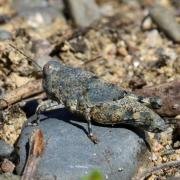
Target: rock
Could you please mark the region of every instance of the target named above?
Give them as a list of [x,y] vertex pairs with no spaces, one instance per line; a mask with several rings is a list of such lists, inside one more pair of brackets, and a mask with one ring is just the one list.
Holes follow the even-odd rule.
[[15,11],[19,12],[23,10],[32,8],[41,7],[45,7],[43,8],[50,6],[55,7],[59,10],[62,11],[64,8],[63,0],[54,0],[50,1],[44,0],[13,0],[13,7],[17,10]]
[[13,3],[13,7],[18,11],[20,11],[27,8],[30,9],[28,8],[41,7],[47,7],[48,5],[48,1],[46,0],[14,0]]
[[0,41],[11,40],[12,38],[12,34],[9,32],[5,30],[0,29]]
[[144,19],[141,26],[142,28],[142,30],[151,30],[153,26],[152,19],[149,17],[148,17]]
[[[46,115],[41,115],[41,121],[39,127],[43,132],[46,140],[46,147],[38,168],[37,176],[43,179],[49,177],[55,177],[58,179],[76,180],[96,169],[100,170],[109,179],[116,179],[121,176],[121,180],[128,180],[134,175],[138,167],[138,160],[140,160],[141,156],[146,150],[142,139],[132,131],[121,127],[105,127],[93,125],[93,131],[100,141],[97,145],[93,144],[86,135],[87,123],[80,121],[71,115],[64,109],[60,109],[55,111],[47,113]],[[25,163],[27,152],[27,143],[30,135],[35,127],[26,127],[23,131],[21,136],[17,145],[17,149],[19,149],[20,161],[16,169],[18,174],[21,174]],[[29,120],[32,121],[33,117]]]
[[28,0],[16,0],[14,1],[13,2],[13,6],[17,12],[19,16],[20,16],[26,19],[28,24],[32,27],[35,28],[37,28],[43,25],[47,25],[51,24],[54,20],[56,18],[63,18],[64,21],[63,13],[62,12],[64,8],[63,0],[56,0],[52,1],[42,0],[32,0],[34,1]]
[[162,31],[170,38],[175,42],[180,42],[180,26],[176,21],[173,12],[166,8],[162,6],[158,5],[156,5],[150,9],[150,15],[153,20]]
[[15,167],[14,163],[7,159],[4,159],[2,163],[1,162],[1,167],[0,168],[2,172],[6,173],[10,172],[8,173],[13,173],[13,172],[15,168]]
[[96,20],[99,19],[100,15],[100,10],[95,1],[93,0],[75,0],[77,1],[72,0],[68,0],[67,3],[67,5],[70,10],[72,18],[76,24],[76,25],[81,26],[83,27],[88,26]]
[[35,7],[33,8],[21,10],[18,15],[24,17],[27,21],[27,22],[31,27],[36,28],[40,27],[41,26],[46,26],[51,24],[54,20],[54,19],[58,17],[63,18],[62,14],[61,13],[58,9],[51,7]]
[[2,158],[9,157],[14,150],[14,147],[6,143],[2,140],[0,140],[0,158]]

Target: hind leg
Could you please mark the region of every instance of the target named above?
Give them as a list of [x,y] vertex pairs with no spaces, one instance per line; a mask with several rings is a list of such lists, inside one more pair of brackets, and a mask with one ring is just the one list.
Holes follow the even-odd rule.
[[133,99],[147,106],[148,107],[155,109],[159,109],[162,105],[162,100],[158,97],[157,96],[151,97],[146,97],[140,96],[130,93],[126,95],[128,96],[127,97],[131,99]]
[[85,115],[86,120],[88,124],[88,136],[94,144],[97,144],[99,141],[95,135],[93,134],[92,129],[91,119],[89,114],[90,108],[87,108]]

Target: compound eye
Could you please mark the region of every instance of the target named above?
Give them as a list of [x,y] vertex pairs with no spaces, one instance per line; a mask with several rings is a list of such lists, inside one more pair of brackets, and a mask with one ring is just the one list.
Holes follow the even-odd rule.
[[48,64],[47,67],[47,68],[50,72],[53,68],[51,64]]
[[52,73],[53,69],[52,65],[50,64],[46,64],[43,69],[44,74],[48,75],[48,74]]
[[52,64],[48,64],[47,67],[48,72],[52,73],[51,72],[55,69],[54,68]]

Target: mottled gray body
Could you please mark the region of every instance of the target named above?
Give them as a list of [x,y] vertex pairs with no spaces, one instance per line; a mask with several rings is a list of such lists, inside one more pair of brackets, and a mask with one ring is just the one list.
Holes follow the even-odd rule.
[[129,123],[142,128],[145,130],[153,132],[160,132],[165,130],[166,126],[164,120],[157,114],[145,105],[151,106],[156,108],[161,105],[161,101],[157,98],[144,98],[140,96],[137,96],[111,83],[106,82],[98,77],[92,73],[76,68],[68,67],[57,61],[50,61],[44,66],[43,71],[43,86],[46,93],[49,98],[57,102],[65,105],[65,106],[70,112],[78,114],[84,117],[88,121],[89,127],[89,131],[91,131],[90,124],[91,120],[103,124],[110,124]]

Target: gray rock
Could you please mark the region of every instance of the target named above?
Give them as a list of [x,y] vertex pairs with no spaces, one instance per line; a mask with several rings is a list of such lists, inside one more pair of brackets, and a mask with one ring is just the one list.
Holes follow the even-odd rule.
[[[47,143],[45,149],[45,151],[40,162],[37,174],[37,176],[43,179],[49,177],[56,177],[57,179],[70,180],[76,180],[90,172],[94,169],[100,170],[108,179],[119,180],[126,180],[131,179],[138,167],[138,160],[142,157],[139,155],[144,154],[146,149],[142,139],[132,131],[121,127],[104,127],[96,125],[93,125],[93,131],[100,141],[97,145],[93,144],[86,135],[87,123],[79,121],[79,120],[71,115],[64,109],[60,109],[52,112],[46,113],[46,116],[41,114],[41,121],[39,128],[43,131]],[[19,150],[20,162],[16,169],[18,174],[21,174],[25,163],[27,152],[27,144],[28,138],[32,132],[33,129],[38,127],[25,127],[17,145]]]
[[9,157],[14,150],[14,147],[6,143],[2,140],[0,140],[0,158],[2,158]]
[[5,30],[0,29],[0,41],[11,40],[12,38],[12,34],[9,32]]
[[18,11],[20,11],[27,8],[30,9],[28,8],[41,7],[47,7],[48,5],[48,1],[46,0],[14,0],[13,3],[13,7]]
[[156,5],[150,9],[150,15],[153,20],[162,31],[170,38],[174,41],[176,42],[180,42],[180,26],[176,21],[173,12],[168,9],[164,7],[159,5]]
[[28,24],[35,28],[37,28],[43,25],[49,25],[53,22],[55,18],[60,17],[58,18],[63,18],[62,13],[57,9],[53,7],[33,7],[35,8],[24,9],[23,11],[23,9],[19,12],[19,16],[23,17],[27,20]]
[[46,7],[51,6],[55,7],[59,10],[63,10],[64,8],[63,0],[50,0],[52,1],[44,0],[13,0],[13,6],[16,10],[17,11],[19,12],[23,10],[32,8],[37,7]]
[[67,0],[67,5],[69,8],[71,12],[71,15],[76,24],[76,25],[81,26],[83,27],[88,26],[96,20],[99,19],[100,15],[100,10],[95,1],[93,0]]

